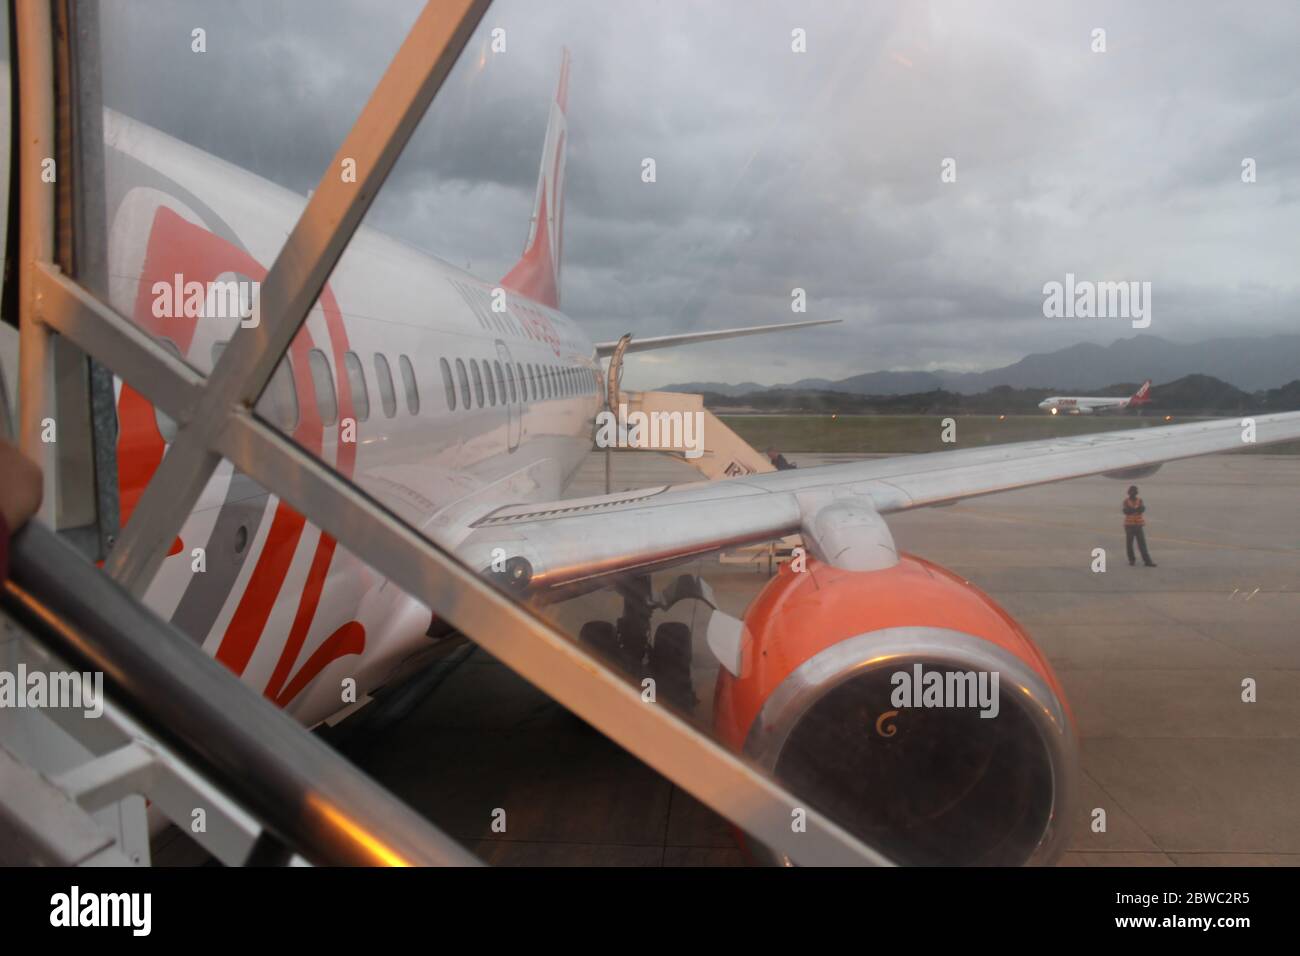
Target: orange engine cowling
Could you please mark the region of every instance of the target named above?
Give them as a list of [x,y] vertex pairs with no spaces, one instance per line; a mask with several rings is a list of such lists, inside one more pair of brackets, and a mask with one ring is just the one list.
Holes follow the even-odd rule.
[[1014,619],[982,592],[950,571],[911,555],[900,555],[899,564],[879,571],[844,571],[811,560],[801,573],[784,565],[746,612],[739,677],[721,670],[715,700],[715,720],[720,738],[770,772],[791,791],[900,864],[936,865],[1049,863],[1061,855],[1069,836],[1069,804],[1077,771],[1077,744],[1069,708],[1048,663]]

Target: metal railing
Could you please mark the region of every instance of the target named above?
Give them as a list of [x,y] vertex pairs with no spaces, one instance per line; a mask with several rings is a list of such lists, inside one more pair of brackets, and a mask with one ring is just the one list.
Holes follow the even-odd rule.
[[59,659],[78,670],[103,672],[106,695],[159,741],[256,819],[265,829],[247,862],[287,862],[292,851],[312,863],[340,865],[476,865],[477,859],[267,701],[87,561],[55,533],[33,521],[12,538],[11,575],[0,596],[2,610]]

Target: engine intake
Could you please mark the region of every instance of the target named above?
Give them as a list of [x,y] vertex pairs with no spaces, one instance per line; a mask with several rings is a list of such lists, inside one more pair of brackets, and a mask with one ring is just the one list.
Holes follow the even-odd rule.
[[[720,734],[799,796],[901,865],[1012,865],[1055,862],[1069,838],[1069,810],[1077,773],[1077,746],[1067,706],[1049,666],[1013,619],[977,588],[937,566],[906,554],[894,569],[851,573],[817,564],[800,573],[784,567],[754,603],[746,617],[739,677],[721,672],[714,714]],[[779,863],[764,847],[750,847],[760,859]]]

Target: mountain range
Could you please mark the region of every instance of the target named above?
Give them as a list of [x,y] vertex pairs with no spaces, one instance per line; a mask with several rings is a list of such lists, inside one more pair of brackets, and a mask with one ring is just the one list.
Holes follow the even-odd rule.
[[911,394],[941,389],[962,394],[977,394],[994,387],[1035,388],[1058,392],[1081,392],[1113,382],[1139,382],[1149,377],[1156,385],[1193,374],[1209,375],[1249,392],[1279,387],[1300,377],[1300,334],[1282,334],[1265,337],[1218,338],[1190,344],[1176,343],[1153,335],[1141,334],[1103,346],[1084,342],[1052,352],[1031,354],[1008,366],[982,372],[934,371],[869,371],[838,380],[807,378],[794,382],[768,386],[752,383],[690,382],[663,386],[660,391],[712,392],[729,397],[776,389],[839,391],[864,395]]

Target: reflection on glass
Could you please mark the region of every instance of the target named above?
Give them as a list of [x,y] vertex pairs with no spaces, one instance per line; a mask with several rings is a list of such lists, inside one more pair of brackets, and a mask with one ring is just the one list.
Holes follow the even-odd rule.
[[[894,401],[821,387],[864,368],[906,368],[932,339],[963,341],[954,314],[1000,336],[1008,315],[1041,316],[1036,273],[991,264],[1042,262],[1044,211],[1070,207],[1092,187],[1088,164],[1117,162],[1090,147],[1045,160],[1032,202],[1018,198],[1029,176],[1011,160],[1028,142],[1061,142],[1052,107],[1005,67],[1001,48],[970,56],[934,23],[965,16],[959,4],[936,4],[943,17],[833,3],[808,14],[794,3],[760,15],[744,3],[650,15],[634,3],[548,6],[503,2],[474,38],[342,258],[259,405],[260,415],[485,579],[547,618],[635,686],[906,863],[1014,863],[1059,853],[1063,796],[1072,788],[1072,733],[1055,676],[1019,626],[964,578],[905,554],[883,568],[845,569],[826,559],[795,568],[804,539],[764,540],[773,527],[720,494],[704,508],[628,507],[702,480],[743,482],[790,454],[935,451],[931,404],[965,372],[909,376],[920,405],[880,449],[834,410],[891,411]],[[418,5],[367,13],[367,31],[308,5],[209,13],[208,52],[143,56],[197,10],[105,3],[105,242],[111,301],[186,360],[206,370],[241,325],[255,319],[256,288]],[[386,588],[305,520],[229,469],[211,486],[150,597],[226,663],[310,723],[332,715],[340,679],[356,673],[362,695],[376,691],[441,633],[416,600]],[[678,406],[708,423],[698,457],[665,441],[650,451],[630,450],[626,426],[593,449],[608,342],[787,320],[802,306],[845,327],[648,354],[629,352],[620,406],[665,408],[718,383],[811,381],[798,398],[758,389],[743,421],[706,416],[703,404]],[[980,712],[895,704],[896,676],[932,674],[943,685],[998,672],[1003,682]],[[137,488],[164,453],[175,429],[123,388],[124,479]],[[1152,271],[1166,268],[1159,242],[1125,212],[1096,212]],[[947,193],[936,172],[949,138],[981,144]],[[192,543],[206,544],[219,576],[186,586],[180,566]],[[816,55],[789,50],[789,16],[815,21]],[[501,25],[537,40],[496,56],[486,32]],[[748,412],[806,401],[816,412],[789,422]],[[804,494],[781,529],[800,526],[821,503]],[[1082,254],[1098,234],[1076,223],[1064,231]],[[979,360],[955,345],[924,364]],[[1032,18],[1020,40],[1056,43]],[[1014,336],[1050,336],[1036,320]],[[240,98],[257,81],[272,92]]]

